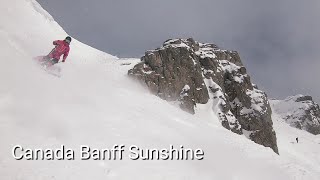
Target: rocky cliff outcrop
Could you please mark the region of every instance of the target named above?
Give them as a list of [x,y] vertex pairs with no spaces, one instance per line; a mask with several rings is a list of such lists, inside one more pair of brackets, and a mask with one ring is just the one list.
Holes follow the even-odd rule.
[[245,135],[256,143],[272,148],[278,154],[276,138],[271,117],[271,109],[266,94],[253,85],[247,72],[241,61],[239,54],[235,51],[223,50],[213,44],[206,44],[197,42],[191,39],[173,39],[165,41],[163,46],[155,50],[147,51],[141,59],[141,62],[128,72],[129,76],[137,78],[146,85],[155,94],[165,100],[179,102],[182,109],[191,113],[195,113],[197,104],[211,104],[213,110],[220,119],[222,126],[236,133]]
[[313,100],[311,96],[297,95],[296,96],[292,96],[287,98],[284,100],[270,100],[273,110],[283,119],[290,125],[299,129],[305,130],[311,133],[316,135],[320,134],[320,110],[319,105],[315,102]]

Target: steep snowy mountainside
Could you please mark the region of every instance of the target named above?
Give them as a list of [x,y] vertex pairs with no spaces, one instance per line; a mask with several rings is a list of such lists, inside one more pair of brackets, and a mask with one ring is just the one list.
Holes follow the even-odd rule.
[[[60,64],[62,76],[58,78],[46,73],[33,62],[32,57],[48,53],[52,47],[52,40],[64,38],[67,34],[35,0],[2,0],[0,8],[0,140],[0,179],[32,180],[73,179],[79,180],[96,179],[108,179],[112,180],[139,179],[198,179],[205,180],[209,179],[232,180],[236,179],[245,180],[294,179],[317,180],[320,174],[319,157],[315,152],[319,152],[318,141],[311,140],[309,136],[304,136],[308,146],[299,148],[295,143],[288,147],[285,141],[297,132],[287,131],[286,127],[281,127],[280,139],[284,139],[284,143],[279,142],[280,157],[270,149],[256,144],[244,137],[230,132],[221,127],[219,120],[209,106],[204,107],[194,116],[184,112],[153,95],[138,84],[127,77],[127,71],[133,67],[138,60],[127,59],[123,60],[97,50],[75,40],[71,43],[71,51],[66,63]],[[67,148],[71,148],[78,152],[79,145],[87,145],[93,148],[111,148],[115,144],[136,145],[142,148],[167,148],[171,143],[176,147],[183,145],[192,149],[201,148],[205,151],[205,159],[201,161],[133,161],[126,158],[122,160],[81,161],[77,158],[73,161],[43,161],[13,160],[12,149],[16,144],[30,149],[41,148],[59,148],[62,144]],[[291,152],[289,156],[281,155],[286,152]],[[307,152],[314,156],[302,156]]]
[[[52,41],[58,39],[63,39],[68,35],[54,20],[51,15],[46,12],[35,0],[3,0],[2,4],[5,4],[0,7],[1,15],[0,19],[1,23],[0,28],[0,37],[3,44],[7,45],[1,48],[8,48],[9,51],[2,51],[2,55],[6,55],[9,57],[13,54],[21,54],[28,57],[33,57],[37,55],[45,55],[49,53],[53,47]],[[97,56],[104,56],[110,58],[116,58],[103,52],[102,52],[81,43],[76,40],[75,39],[71,45],[70,59],[77,59],[84,60],[88,57]],[[72,49],[85,50],[88,52],[78,57],[77,53],[73,53]],[[12,4],[13,6],[6,4]]]
[[295,96],[291,96],[283,100],[270,100],[274,112],[281,116],[281,118],[285,120],[285,122],[296,128],[305,130],[313,134],[320,134],[320,110],[319,105],[315,102],[313,100],[311,96],[297,95]]
[[[319,154],[320,150],[320,135],[314,135],[308,132],[299,130],[300,129],[295,128],[284,122],[280,115],[273,111],[273,115],[272,116],[274,124],[274,128],[277,133],[278,141],[279,152],[281,157],[288,160],[287,162],[281,165],[286,167],[287,172],[297,180],[304,179],[308,179],[313,177],[307,177],[311,172],[315,172],[316,174],[320,174],[320,158]],[[296,142],[296,138],[298,138],[298,143]],[[317,175],[317,179],[319,179],[319,175]]]

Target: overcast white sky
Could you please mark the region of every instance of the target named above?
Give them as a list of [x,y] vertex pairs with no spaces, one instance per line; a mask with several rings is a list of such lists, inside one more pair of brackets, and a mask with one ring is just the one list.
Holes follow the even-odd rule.
[[319,103],[320,97],[320,70],[320,45],[320,20],[320,0],[314,0],[215,0],[37,0],[58,22],[72,36],[96,48],[120,57],[141,57],[146,50],[158,47],[166,40],[170,38],[180,37],[184,38],[193,37],[198,41],[214,43],[223,48],[239,51],[243,61],[247,67],[253,81],[271,97],[281,98],[299,93],[312,95]]

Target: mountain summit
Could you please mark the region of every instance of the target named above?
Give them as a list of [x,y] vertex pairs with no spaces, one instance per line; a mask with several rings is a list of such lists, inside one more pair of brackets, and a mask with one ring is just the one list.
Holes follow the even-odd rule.
[[274,111],[281,116],[282,119],[293,127],[307,131],[315,135],[316,135],[320,134],[320,110],[319,105],[315,102],[314,102],[312,97],[310,96],[301,95],[297,95],[295,96],[291,96],[283,100],[270,100],[271,103]]
[[162,47],[151,51],[147,51],[141,59],[142,61],[127,72],[130,76],[135,77],[145,83],[152,92],[165,100],[179,102],[180,107],[188,112],[194,114],[197,109],[197,104],[210,104],[213,110],[220,119],[222,126],[238,134],[244,134],[250,139],[257,143],[272,148],[277,154],[278,151],[275,131],[273,129],[273,123],[271,117],[271,109],[266,94],[251,83],[250,77],[247,72],[241,60],[239,55],[236,51],[222,50],[216,44],[200,43],[189,37],[189,39],[171,39],[164,42]]

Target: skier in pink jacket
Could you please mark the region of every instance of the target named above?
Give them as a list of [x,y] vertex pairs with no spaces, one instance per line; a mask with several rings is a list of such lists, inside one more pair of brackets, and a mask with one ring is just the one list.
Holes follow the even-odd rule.
[[64,39],[66,40],[57,40],[53,42],[53,46],[54,45],[56,46],[47,57],[51,61],[51,65],[53,65],[59,62],[61,56],[63,55],[63,59],[62,62],[65,62],[70,50],[69,44],[70,46],[71,40],[72,40],[70,36],[69,36]]

